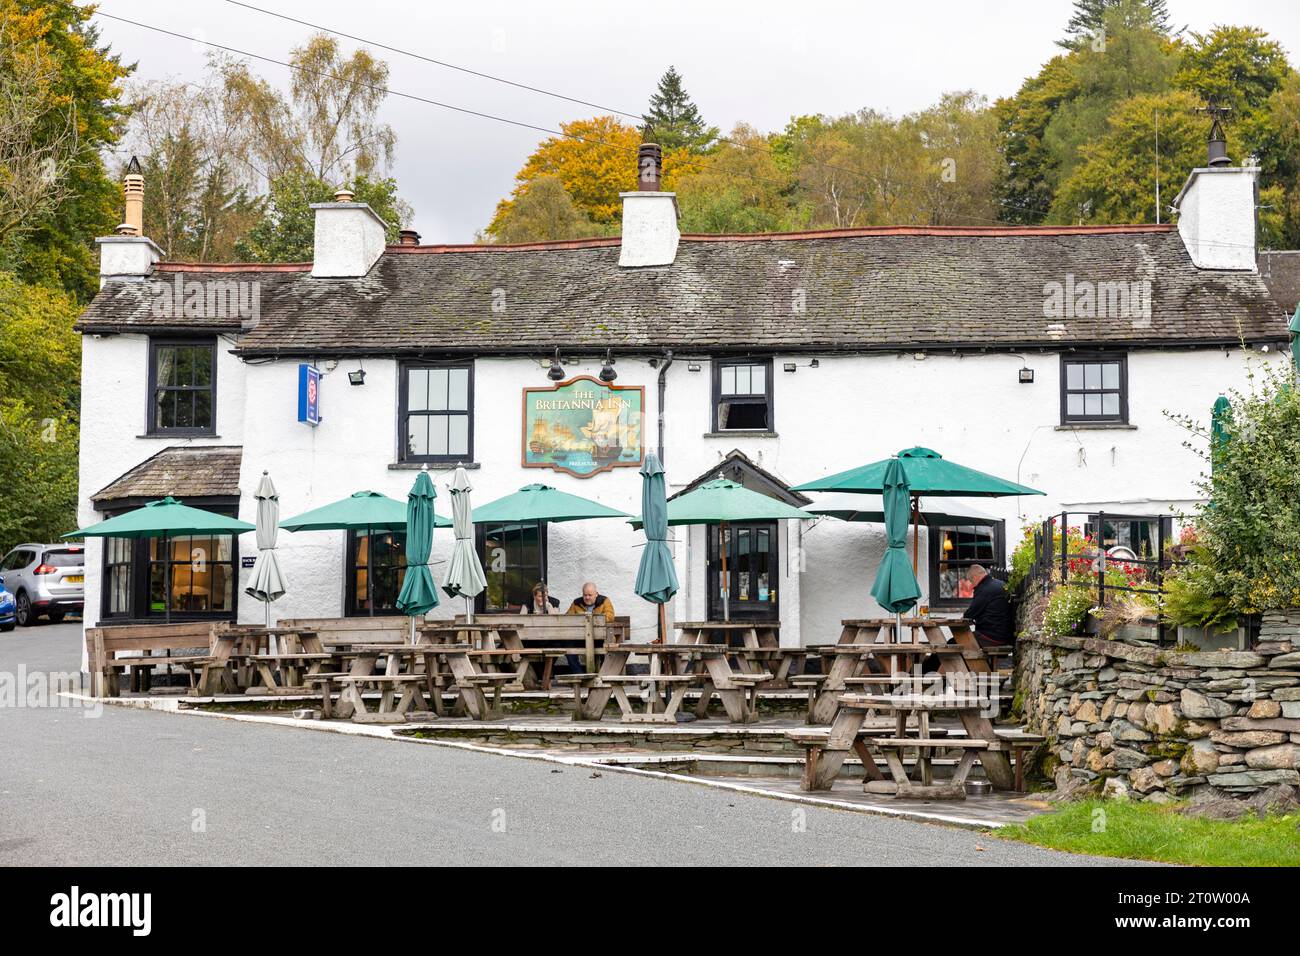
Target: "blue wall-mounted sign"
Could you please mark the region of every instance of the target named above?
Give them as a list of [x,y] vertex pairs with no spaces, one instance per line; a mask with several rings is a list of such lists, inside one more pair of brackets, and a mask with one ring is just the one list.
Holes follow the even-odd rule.
[[314,426],[318,425],[320,421],[320,386],[321,374],[318,368],[302,362],[299,366],[298,385],[298,421]]

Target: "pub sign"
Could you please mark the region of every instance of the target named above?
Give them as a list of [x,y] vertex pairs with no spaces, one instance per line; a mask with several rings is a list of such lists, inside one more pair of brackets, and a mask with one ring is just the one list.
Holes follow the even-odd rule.
[[524,467],[546,468],[584,478],[618,467],[640,467],[644,452],[643,435],[644,388],[639,386],[622,387],[606,384],[591,376],[580,376],[547,388],[524,388],[523,393],[523,433],[522,463]]

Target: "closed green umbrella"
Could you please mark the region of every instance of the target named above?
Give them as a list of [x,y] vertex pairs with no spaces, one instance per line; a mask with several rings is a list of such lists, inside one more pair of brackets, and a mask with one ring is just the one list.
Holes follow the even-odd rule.
[[664,473],[656,453],[647,453],[640,471],[643,479],[642,494],[642,513],[646,544],[640,560],[635,585],[635,592],[644,599],[659,606],[659,634],[662,639],[667,633],[664,606],[680,588],[667,538],[668,520]]
[[456,467],[450,488],[455,543],[443,587],[450,596],[461,596],[465,598],[467,619],[471,624],[473,620],[472,600],[486,588],[486,579],[474,543],[473,521],[470,495],[472,487],[464,467]]
[[1210,445],[1210,456],[1211,472],[1215,470],[1226,445],[1230,439],[1232,422],[1232,410],[1231,403],[1226,396],[1220,395],[1216,400],[1212,409]]
[[438,605],[439,601],[429,566],[435,520],[433,501],[436,497],[436,490],[427,472],[423,469],[417,476],[408,495],[406,531],[406,568],[403,583],[396,601],[397,607],[411,619],[412,644],[414,642],[415,617],[420,616]]
[[1294,366],[1297,372],[1300,373],[1300,305],[1298,305],[1296,312],[1293,316],[1289,325],[1289,331],[1291,334],[1291,352]]
[[[560,491],[553,487],[535,483],[524,486],[517,492],[475,508],[473,512],[473,521],[477,524],[494,524],[527,523],[536,524],[538,529],[539,547],[543,525],[553,522],[565,522],[583,519],[629,517],[626,513],[578,496]],[[542,580],[546,581],[546,554],[542,552]]]
[[[729,621],[729,573],[727,567],[727,548],[726,527],[731,522],[742,522],[790,519],[806,520],[810,516],[797,508],[726,479],[714,479],[689,492],[676,496],[667,502],[667,524],[671,526],[693,524],[718,524],[722,567],[724,620]],[[641,517],[632,519],[633,527],[641,527]]]
[[249,586],[245,589],[247,594],[265,605],[266,626],[270,628],[269,605],[286,592],[286,582],[281,571],[276,550],[279,510],[279,497],[268,473],[264,471],[254,496],[257,501],[256,522],[256,538],[258,554]]
[[[888,544],[878,570],[871,594],[882,607],[898,615],[915,605],[921,594],[917,578],[907,558],[906,543],[910,509],[910,496],[906,472],[899,459],[893,459],[886,470],[883,493],[884,515]],[[901,627],[895,639],[901,639]]]
[[[209,534],[238,534],[256,529],[254,525],[221,515],[183,505],[178,499],[168,496],[126,513],[85,528],[63,535],[64,538],[79,537],[161,538],[163,554],[169,554],[169,540],[174,536],[189,536]],[[165,576],[165,618],[170,622],[171,586],[170,570]]]
[[[333,530],[343,530],[365,535],[371,548],[366,577],[367,587],[367,603],[370,615],[374,615],[373,581],[373,534],[377,531],[405,531],[407,524],[407,504],[374,491],[364,490],[353,493],[348,497],[281,521],[280,527],[291,532]],[[452,522],[435,514],[435,527],[448,527]]]

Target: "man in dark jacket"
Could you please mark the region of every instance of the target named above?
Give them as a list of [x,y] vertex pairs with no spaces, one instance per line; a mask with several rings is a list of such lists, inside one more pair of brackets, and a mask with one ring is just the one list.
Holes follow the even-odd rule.
[[976,564],[969,568],[969,578],[974,586],[973,598],[965,613],[965,617],[974,623],[976,637],[981,645],[1005,646],[1014,643],[1014,626],[1010,604],[1004,583],[990,576],[983,566]]

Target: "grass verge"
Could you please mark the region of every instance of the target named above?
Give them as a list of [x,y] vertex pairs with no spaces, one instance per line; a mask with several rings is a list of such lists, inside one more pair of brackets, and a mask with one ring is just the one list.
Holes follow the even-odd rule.
[[1300,866],[1300,814],[1272,815],[1262,819],[1249,818],[1230,822],[1193,817],[1178,813],[1175,807],[1123,801],[1092,800],[1064,805],[1060,809],[1030,819],[1025,824],[999,829],[997,836],[1069,852],[1200,866]]

